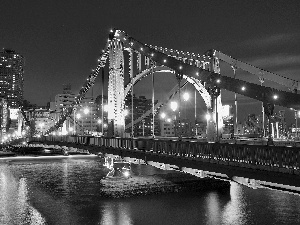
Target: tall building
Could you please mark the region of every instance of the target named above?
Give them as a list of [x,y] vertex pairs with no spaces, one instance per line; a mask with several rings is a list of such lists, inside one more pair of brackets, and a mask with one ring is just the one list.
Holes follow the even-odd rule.
[[[89,134],[97,132],[99,118],[97,115],[97,105],[92,97],[86,97],[81,101],[80,105],[77,105],[71,116],[67,118],[61,130],[62,134],[72,133],[81,134]],[[63,111],[68,109],[73,103],[75,99],[76,95],[71,92],[71,85],[66,83],[63,87],[63,93],[55,95],[55,102],[50,102],[50,110],[55,111],[55,120],[57,121],[63,112]]]
[[23,100],[23,94],[24,72],[24,57],[13,50],[8,49],[4,49],[0,54],[0,96],[1,96],[7,99],[9,109],[10,108],[17,109]]

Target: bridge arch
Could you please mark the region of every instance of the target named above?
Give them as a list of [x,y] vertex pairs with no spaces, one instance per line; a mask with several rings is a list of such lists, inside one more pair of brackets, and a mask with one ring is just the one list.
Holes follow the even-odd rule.
[[[222,117],[220,113],[218,118],[216,116],[217,109],[221,109],[222,105],[221,101],[221,97],[219,97],[217,103],[214,103],[210,94],[208,91],[199,79],[185,75],[183,75],[183,79],[184,79],[189,83],[191,83],[201,96],[203,99],[207,108],[207,112],[210,114],[210,118],[207,122],[207,133],[211,138],[215,136],[216,129],[218,129],[219,134],[221,134],[223,129],[223,121]],[[134,85],[142,79],[147,76],[152,72],[165,72],[174,73],[174,71],[167,67],[163,66],[156,66],[152,68],[154,69],[149,68],[136,75],[127,85],[124,92],[125,96],[128,94],[133,84]],[[152,112],[151,108],[141,117],[133,121],[133,124],[135,124],[142,121],[145,117],[149,116]],[[154,111],[157,111],[161,107],[166,104],[167,104],[170,99],[163,101],[159,101],[154,107]],[[132,126],[132,121],[124,127],[127,129]],[[218,104],[218,107],[214,107],[213,104]],[[216,126],[216,121],[218,120],[218,126]]]
[[[216,107],[218,107],[219,97],[215,95],[214,90],[218,93],[223,89],[237,93],[263,102],[295,109],[300,109],[300,99],[298,94],[281,91],[276,89],[255,84],[229,77],[221,76],[218,65],[218,58],[222,59],[223,55],[215,50],[212,55],[208,56],[208,61],[203,60],[194,55],[189,53],[185,56],[179,56],[179,52],[168,53],[166,49],[162,48],[156,48],[150,45],[144,44],[136,40],[121,30],[112,30],[109,35],[109,39],[98,61],[99,62],[96,68],[88,77],[71,107],[65,110],[55,125],[46,132],[47,135],[62,125],[66,118],[70,116],[74,109],[81,101],[89,89],[94,83],[99,71],[104,68],[107,58],[116,57],[110,61],[115,66],[110,66],[110,74],[117,75],[122,79],[116,82],[115,87],[118,86],[117,82],[122,82],[124,58],[122,58],[120,52],[128,49],[144,56],[158,65],[163,65],[173,70],[175,74],[185,74],[190,79],[196,83],[201,81],[206,82],[210,96],[216,100]],[[114,95],[112,102],[113,108],[111,111],[114,115],[109,117],[115,121],[114,128],[117,132],[116,133],[121,134],[124,126],[122,117],[124,108],[124,99],[118,98]],[[237,68],[241,67],[240,62],[236,62]],[[227,59],[228,62],[233,63],[231,59]],[[213,99],[211,103],[213,109]],[[251,71],[257,71],[252,68]],[[124,90],[124,85],[122,89]]]

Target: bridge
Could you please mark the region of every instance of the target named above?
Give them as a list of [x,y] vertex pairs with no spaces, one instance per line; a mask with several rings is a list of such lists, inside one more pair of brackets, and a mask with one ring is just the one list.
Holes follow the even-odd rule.
[[299,148],[295,147],[273,146],[249,145],[241,144],[215,143],[199,142],[195,140],[170,140],[154,138],[125,138],[81,136],[45,136],[32,138],[31,140],[50,145],[58,145],[89,150],[89,152],[94,154],[103,153],[119,156],[133,162],[141,162],[164,169],[173,169],[194,175],[200,177],[211,177],[224,180],[235,181],[254,188],[261,187],[270,187],[274,189],[278,189],[300,194],[300,153]]
[[[97,151],[106,151],[131,156],[142,159],[146,157],[166,164],[175,165],[182,170],[189,167],[193,170],[210,171],[220,174],[226,174],[221,179],[232,179],[236,176],[299,187],[299,155],[297,147],[286,147],[274,146],[271,129],[271,118],[273,114],[274,104],[295,110],[300,110],[300,99],[297,93],[300,88],[299,82],[264,70],[240,61],[217,50],[209,50],[204,55],[160,47],[142,43],[122,30],[112,29],[106,44],[99,57],[97,66],[88,76],[72,104],[61,113],[60,118],[55,121],[55,125],[42,134],[42,141],[57,141],[57,137],[62,143],[75,143],[96,147]],[[154,116],[158,113],[160,108],[169,101],[170,97],[177,93],[180,107],[181,88],[187,83],[191,83],[204,100],[210,118],[207,122],[206,130],[207,138],[205,144],[195,141],[175,140],[160,140],[154,138]],[[223,131],[223,123],[220,110],[222,106],[221,90],[225,90],[251,98],[262,102],[263,108],[263,119],[266,115],[268,122],[268,146],[240,145],[225,143],[219,143],[220,137]],[[84,98],[88,90],[93,86],[98,75],[105,74],[105,65],[108,65],[108,137],[73,137],[69,136],[55,137],[51,134],[61,127],[67,118],[71,118],[76,108]],[[154,83],[153,74],[160,72],[173,74],[179,85],[165,99],[154,105],[154,91],[152,95],[152,109],[145,113],[142,117],[125,124],[125,98],[130,92],[133,97],[135,83],[151,74]],[[136,139],[132,131],[131,138],[126,138],[125,129],[132,127],[144,118],[152,114],[152,139]],[[261,85],[237,79],[235,74],[238,69],[245,71],[256,76]],[[232,67],[234,74],[233,78],[221,73],[220,60]],[[25,115],[24,110],[21,110],[27,127],[27,136],[37,136]],[[283,88],[282,90],[262,85],[266,79],[275,82]],[[129,75],[130,79],[128,84],[124,85],[124,74]],[[178,118],[180,125],[180,112]],[[182,80],[186,81],[182,86]],[[142,146],[135,143],[143,143]],[[235,98],[235,108],[237,103]]]

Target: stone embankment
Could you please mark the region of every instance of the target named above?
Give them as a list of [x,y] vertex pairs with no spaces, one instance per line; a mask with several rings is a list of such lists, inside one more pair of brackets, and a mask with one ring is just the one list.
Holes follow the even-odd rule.
[[220,190],[225,191],[230,189],[230,183],[226,181],[219,180],[208,178],[198,178],[194,176],[188,174],[177,172],[171,172],[166,174],[160,174],[149,176],[133,176],[127,179],[123,178],[106,178],[100,181],[102,185],[101,194],[106,197],[119,198],[153,194],[190,191]]

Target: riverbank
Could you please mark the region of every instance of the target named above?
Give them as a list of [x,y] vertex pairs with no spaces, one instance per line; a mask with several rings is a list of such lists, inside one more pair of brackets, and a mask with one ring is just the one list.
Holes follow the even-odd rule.
[[230,182],[208,178],[200,178],[187,174],[179,172],[175,172],[171,172],[166,174],[157,174],[150,176],[133,176],[127,179],[117,178],[106,178],[101,180],[102,187],[100,191],[102,196],[110,198],[121,198],[145,195],[157,194],[178,192],[193,191],[216,190],[220,190],[224,191],[230,189]]

